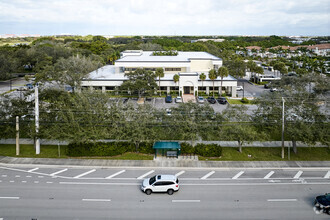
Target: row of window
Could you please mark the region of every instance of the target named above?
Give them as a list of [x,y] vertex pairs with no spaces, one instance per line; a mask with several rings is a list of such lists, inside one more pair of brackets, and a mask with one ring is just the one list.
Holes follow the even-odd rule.
[[[180,72],[181,70],[181,68],[165,68],[165,71],[176,71]],[[134,71],[138,68],[124,68],[125,71]],[[143,69],[150,71],[148,70],[152,71],[156,71],[156,68],[145,68]]]
[[[106,85],[105,90],[110,91],[112,91],[116,89],[116,87],[114,86],[107,86]],[[93,86],[93,89],[96,90],[102,90],[102,87],[100,86]],[[206,88],[208,87],[198,87],[198,90],[201,91],[206,91]],[[167,87],[162,87],[161,85],[160,90],[165,91],[167,91]],[[180,88],[178,87],[170,87],[170,90],[177,90]],[[84,86],[83,85],[82,89],[87,89],[90,87]],[[216,87],[215,85],[214,90],[217,91],[218,91],[219,87]],[[211,90],[212,92],[213,88],[211,85],[209,88],[210,92]],[[225,87],[222,88],[225,89]]]

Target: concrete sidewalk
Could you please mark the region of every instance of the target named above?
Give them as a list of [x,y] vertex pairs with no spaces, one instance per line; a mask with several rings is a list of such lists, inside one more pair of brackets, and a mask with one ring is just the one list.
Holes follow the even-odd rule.
[[46,165],[65,166],[69,167],[71,166],[94,167],[148,167],[171,168],[176,167],[199,168],[253,168],[268,169],[275,168],[273,169],[290,168],[319,168],[330,169],[330,161],[205,161],[183,160],[172,159],[154,160],[124,160],[80,159],[65,159],[43,158],[25,158],[5,157],[1,156],[0,159],[0,165],[4,166],[9,165]]

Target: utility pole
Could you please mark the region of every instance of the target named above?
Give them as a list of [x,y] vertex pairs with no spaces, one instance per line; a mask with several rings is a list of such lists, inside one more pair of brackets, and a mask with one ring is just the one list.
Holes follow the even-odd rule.
[[36,134],[37,138],[36,136],[35,142],[36,154],[40,154],[40,139],[38,138],[39,126],[39,107],[38,90],[38,85],[36,85],[35,88],[35,120]]
[[20,151],[19,138],[19,116],[16,116],[16,155],[19,155]]
[[282,98],[282,159],[284,159],[284,127],[285,129],[284,124],[284,118],[285,120],[284,113],[284,109],[285,101],[283,97]]

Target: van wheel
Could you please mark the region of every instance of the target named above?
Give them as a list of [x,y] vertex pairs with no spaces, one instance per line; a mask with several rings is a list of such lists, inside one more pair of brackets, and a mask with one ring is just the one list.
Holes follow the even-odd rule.
[[149,189],[148,189],[144,192],[148,195],[150,195],[152,191]]
[[174,192],[174,190],[172,189],[170,189],[166,192],[170,195],[172,195]]
[[326,210],[328,211],[326,211],[329,216],[330,214],[330,208],[328,209]]

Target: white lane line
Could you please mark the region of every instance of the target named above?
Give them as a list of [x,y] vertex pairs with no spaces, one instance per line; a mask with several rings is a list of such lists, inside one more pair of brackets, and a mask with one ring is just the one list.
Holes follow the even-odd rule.
[[27,178],[31,178],[33,176],[26,176]]
[[0,197],[0,199],[19,199],[21,197]]
[[293,202],[297,201],[297,199],[267,199],[268,202]]
[[99,202],[109,202],[112,200],[110,199],[82,199],[82,201],[86,201]]
[[110,179],[120,174],[125,172],[127,170],[122,170],[120,171],[115,173],[107,177],[106,178],[106,179]]
[[156,171],[152,170],[136,178],[138,179],[142,179],[154,172]]
[[1,183],[3,181],[1,180],[0,180]]
[[38,176],[38,178],[44,178],[44,176]]
[[23,183],[27,183],[27,181],[20,181]]
[[292,178],[296,179],[299,179],[303,172],[304,171],[298,171],[294,177]]
[[212,171],[208,173],[202,177],[200,178],[204,180],[206,179],[215,173],[215,171]]
[[52,184],[54,182],[45,182],[48,184]]
[[275,172],[274,171],[270,171],[264,178],[265,179],[269,179]]
[[19,175],[15,175],[16,178],[19,178],[21,176]]
[[9,181],[12,183],[16,181],[11,181],[13,180]]
[[65,169],[58,171],[50,174],[50,176],[54,176],[60,173],[67,171],[69,169]]
[[173,203],[179,203],[183,202],[184,204],[184,202],[193,203],[200,202],[200,200],[172,200]]
[[2,177],[7,177],[7,175],[2,175]]
[[32,172],[38,170],[40,168],[34,168],[30,170],[28,170],[28,172]]
[[131,185],[129,186],[136,185],[141,185],[141,183],[110,183],[94,182],[59,182],[59,184],[70,185],[128,185],[126,186]]
[[330,171],[328,171],[324,177],[325,178],[330,178]]
[[81,174],[74,177],[72,178],[79,178],[86,175],[96,171],[96,169],[92,169],[94,170],[91,170]]
[[244,172],[245,171],[241,171],[238,173],[233,177],[231,178],[234,179],[238,179]]
[[181,171],[175,174],[176,178],[177,177],[183,174],[184,172],[185,174],[185,171]]
[[39,181],[34,181],[34,183],[39,183]]

